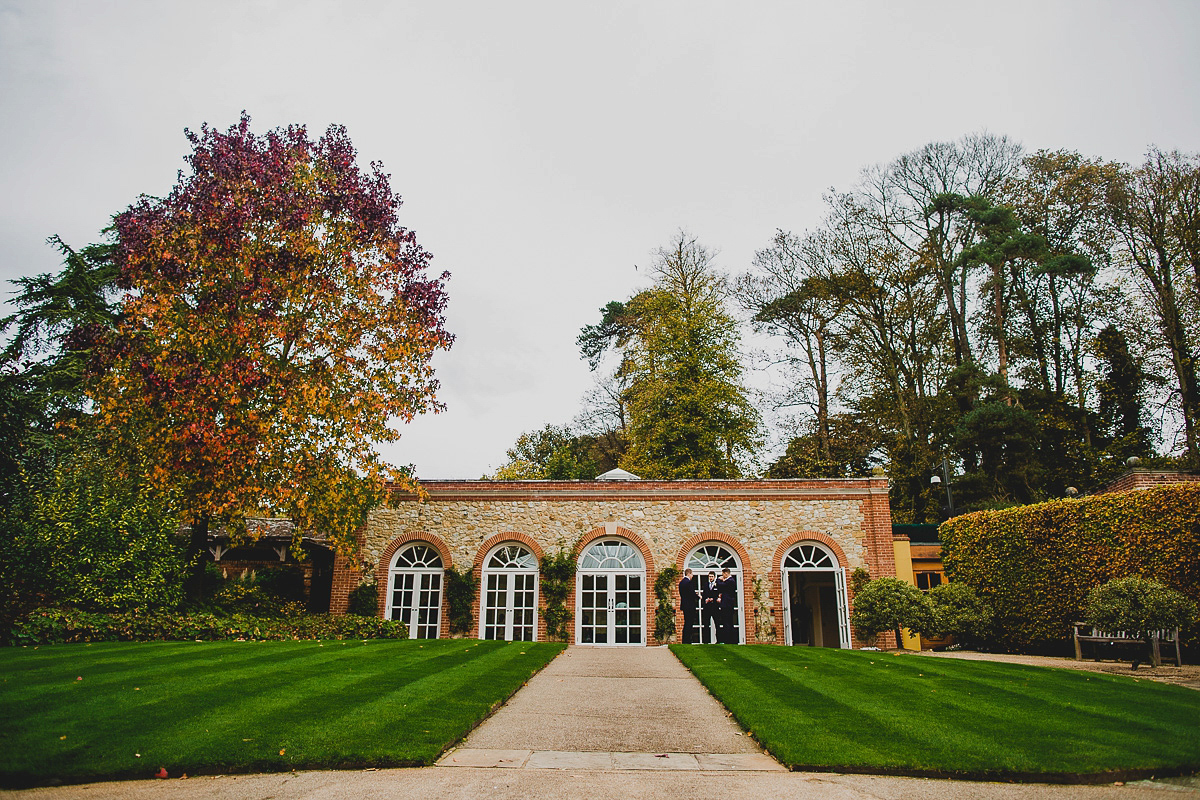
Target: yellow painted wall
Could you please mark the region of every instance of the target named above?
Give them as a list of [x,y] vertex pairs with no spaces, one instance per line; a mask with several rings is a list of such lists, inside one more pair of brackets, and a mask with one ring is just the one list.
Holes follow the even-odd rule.
[[[908,539],[893,539],[893,543],[897,578],[914,586],[916,585],[915,577],[912,562],[910,543]],[[921,650],[921,639],[906,629],[902,629],[903,639],[902,646],[904,649]]]

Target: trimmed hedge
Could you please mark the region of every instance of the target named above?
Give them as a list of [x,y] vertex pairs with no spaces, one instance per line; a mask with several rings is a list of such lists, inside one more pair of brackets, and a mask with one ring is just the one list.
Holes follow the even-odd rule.
[[1006,649],[1045,649],[1070,639],[1074,622],[1083,618],[1089,590],[1112,579],[1138,574],[1177,589],[1194,600],[1200,599],[1200,484],[1177,484],[1150,489],[1055,501],[997,511],[983,511],[957,517],[939,526],[943,558],[948,579],[972,586],[995,613],[994,644]]
[[262,617],[239,613],[223,616],[200,612],[186,613],[154,612],[96,613],[68,609],[38,609],[16,620],[6,635],[6,644],[19,645],[113,641],[201,640],[382,639],[407,639],[407,628],[403,622],[349,615],[305,614],[287,617]]

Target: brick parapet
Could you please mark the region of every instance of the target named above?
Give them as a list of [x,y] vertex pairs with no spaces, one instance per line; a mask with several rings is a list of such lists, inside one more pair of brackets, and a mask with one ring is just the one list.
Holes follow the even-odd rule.
[[1200,482],[1200,474],[1168,471],[1155,471],[1140,469],[1133,469],[1119,476],[1097,493],[1101,494],[1124,491],[1141,490],[1164,485]]

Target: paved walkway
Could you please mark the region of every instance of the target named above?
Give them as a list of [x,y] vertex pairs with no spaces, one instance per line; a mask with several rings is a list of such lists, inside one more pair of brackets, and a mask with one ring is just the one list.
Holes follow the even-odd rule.
[[568,649],[528,683],[505,706],[468,736],[461,746],[443,757],[438,766],[628,770],[784,770],[731,720],[728,713],[665,647],[611,648],[577,646]]
[[1182,686],[1200,691],[1200,665],[1185,664],[1181,666],[1166,664],[1154,668],[1144,664],[1136,671],[1131,668],[1131,662],[1080,660],[1068,658],[1013,654],[998,654],[965,650],[961,651],[921,651],[919,655],[968,660],[984,660],[1024,664],[1037,666],[1092,671],[1125,676],[1140,680],[1150,680]]

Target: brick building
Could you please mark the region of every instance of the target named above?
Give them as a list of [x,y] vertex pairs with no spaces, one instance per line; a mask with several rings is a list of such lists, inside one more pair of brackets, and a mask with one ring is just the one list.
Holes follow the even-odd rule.
[[[699,574],[728,567],[737,579],[739,605],[735,616],[740,641],[855,647],[848,619],[853,599],[848,575],[861,566],[873,577],[897,575],[886,478],[746,481],[639,481],[626,474],[593,481],[422,481],[427,499],[401,494],[395,507],[373,511],[361,537],[362,565],[357,570],[340,557],[334,565],[331,611],[345,611],[350,589],[372,574],[378,584],[381,616],[406,620],[414,637],[447,637],[444,570],[473,570],[478,581],[473,637],[497,639],[544,639],[538,568],[542,556],[566,552],[577,566],[566,604],[573,616],[568,635],[570,643],[645,645],[653,636],[655,578],[663,567],[692,568]],[[677,614],[677,637],[683,619]],[[673,588],[673,604],[681,602]]]

